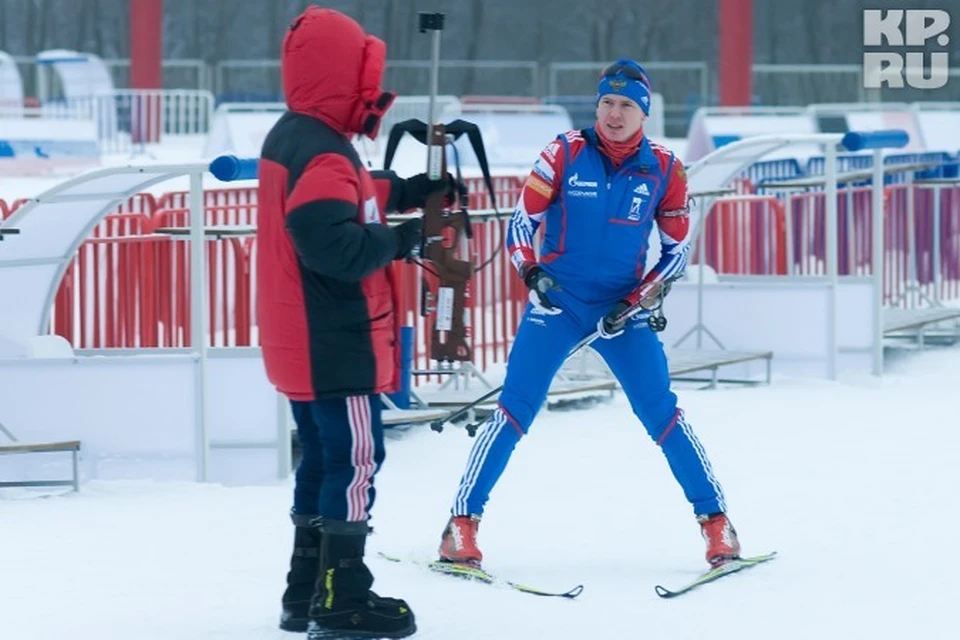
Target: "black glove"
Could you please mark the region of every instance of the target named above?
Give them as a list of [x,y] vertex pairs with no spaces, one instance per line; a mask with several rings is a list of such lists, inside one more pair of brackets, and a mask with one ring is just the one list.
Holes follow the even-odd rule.
[[621,300],[603,317],[599,321],[597,325],[597,330],[601,338],[608,339],[616,337],[623,333],[627,322],[630,319],[624,315],[633,305],[625,300]]
[[446,207],[453,202],[456,191],[456,183],[452,175],[448,172],[442,180],[430,180],[426,173],[422,173],[409,177],[404,181],[402,194],[397,203],[397,210],[402,212],[414,209],[423,208],[429,195],[439,192],[444,194],[444,203]]
[[559,314],[563,311],[546,296],[548,291],[560,291],[562,290],[558,283],[539,266],[534,266],[528,270],[524,276],[524,282],[530,290],[529,299],[534,306],[542,312],[551,315]]
[[409,257],[417,257],[420,252],[420,248],[422,240],[422,218],[419,217],[410,219],[393,228],[397,238],[398,247],[395,259],[403,259]]

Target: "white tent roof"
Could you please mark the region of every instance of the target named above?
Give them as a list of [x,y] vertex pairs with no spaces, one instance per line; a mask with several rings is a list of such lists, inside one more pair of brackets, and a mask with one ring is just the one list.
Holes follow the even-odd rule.
[[780,134],[751,137],[721,147],[695,163],[688,170],[688,189],[691,194],[713,194],[701,196],[692,214],[692,220],[699,234],[699,224],[701,213],[709,211],[714,200],[723,194],[716,193],[742,172],[747,167],[769,154],[791,146],[817,144],[827,144],[838,145],[843,138],[843,134],[807,134],[788,135]]
[[66,99],[81,97],[87,97],[107,92],[112,92],[115,88],[111,75],[106,65],[99,56],[89,53],[80,53],[70,50],[59,49],[40,52],[36,57],[37,64],[48,65],[54,69],[60,79],[63,95]]

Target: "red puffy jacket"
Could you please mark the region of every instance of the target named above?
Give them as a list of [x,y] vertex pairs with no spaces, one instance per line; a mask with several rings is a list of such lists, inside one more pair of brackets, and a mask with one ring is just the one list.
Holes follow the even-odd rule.
[[263,355],[269,380],[290,399],[303,400],[377,393],[395,390],[398,380],[398,322],[395,284],[391,263],[398,250],[396,234],[385,224],[384,212],[395,207],[396,177],[386,173],[377,178],[365,170],[348,136],[359,133],[375,138],[381,117],[395,97],[380,88],[386,53],[384,42],[366,34],[355,21],[333,10],[310,7],[292,23],[282,45],[282,76],[288,112],[273,126],[264,143],[259,164],[257,243],[257,314]]

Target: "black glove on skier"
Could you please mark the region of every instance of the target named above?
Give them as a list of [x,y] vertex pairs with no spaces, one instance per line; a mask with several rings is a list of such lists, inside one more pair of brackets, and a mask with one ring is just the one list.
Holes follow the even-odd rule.
[[402,193],[397,204],[397,210],[401,212],[424,207],[428,196],[434,193],[440,192],[444,194],[444,205],[448,206],[453,202],[456,189],[456,182],[451,174],[447,173],[443,179],[434,181],[430,179],[426,173],[419,173],[404,180]]
[[600,337],[606,339],[613,338],[620,335],[624,332],[626,324],[631,317],[625,316],[626,312],[632,308],[631,303],[625,300],[621,300],[603,317],[598,321],[597,328]]
[[524,276],[524,282],[530,290],[529,299],[532,304],[542,312],[549,315],[554,315],[563,312],[559,307],[549,300],[547,296],[547,291],[560,291],[562,290],[558,283],[539,266],[534,266],[528,270]]
[[406,221],[397,226],[392,228],[396,235],[397,239],[398,247],[395,259],[403,259],[409,257],[415,257],[419,256],[422,237],[422,218],[417,217]]

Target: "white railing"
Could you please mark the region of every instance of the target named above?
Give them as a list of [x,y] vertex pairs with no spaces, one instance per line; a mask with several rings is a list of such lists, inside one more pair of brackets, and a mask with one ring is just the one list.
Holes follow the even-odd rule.
[[179,135],[202,135],[209,131],[212,118],[214,98],[210,91],[186,90],[141,90],[121,89],[95,95],[48,101],[37,107],[11,109],[9,113],[0,105],[0,115],[68,120],[93,120],[96,124],[101,153],[122,153],[145,144],[159,142],[164,136]]
[[[213,90],[212,70],[211,65],[201,59],[165,59],[161,61],[164,88],[175,89]],[[128,83],[129,71],[131,63],[128,58],[120,58],[116,59],[103,59],[111,74],[116,87],[125,87]]]

